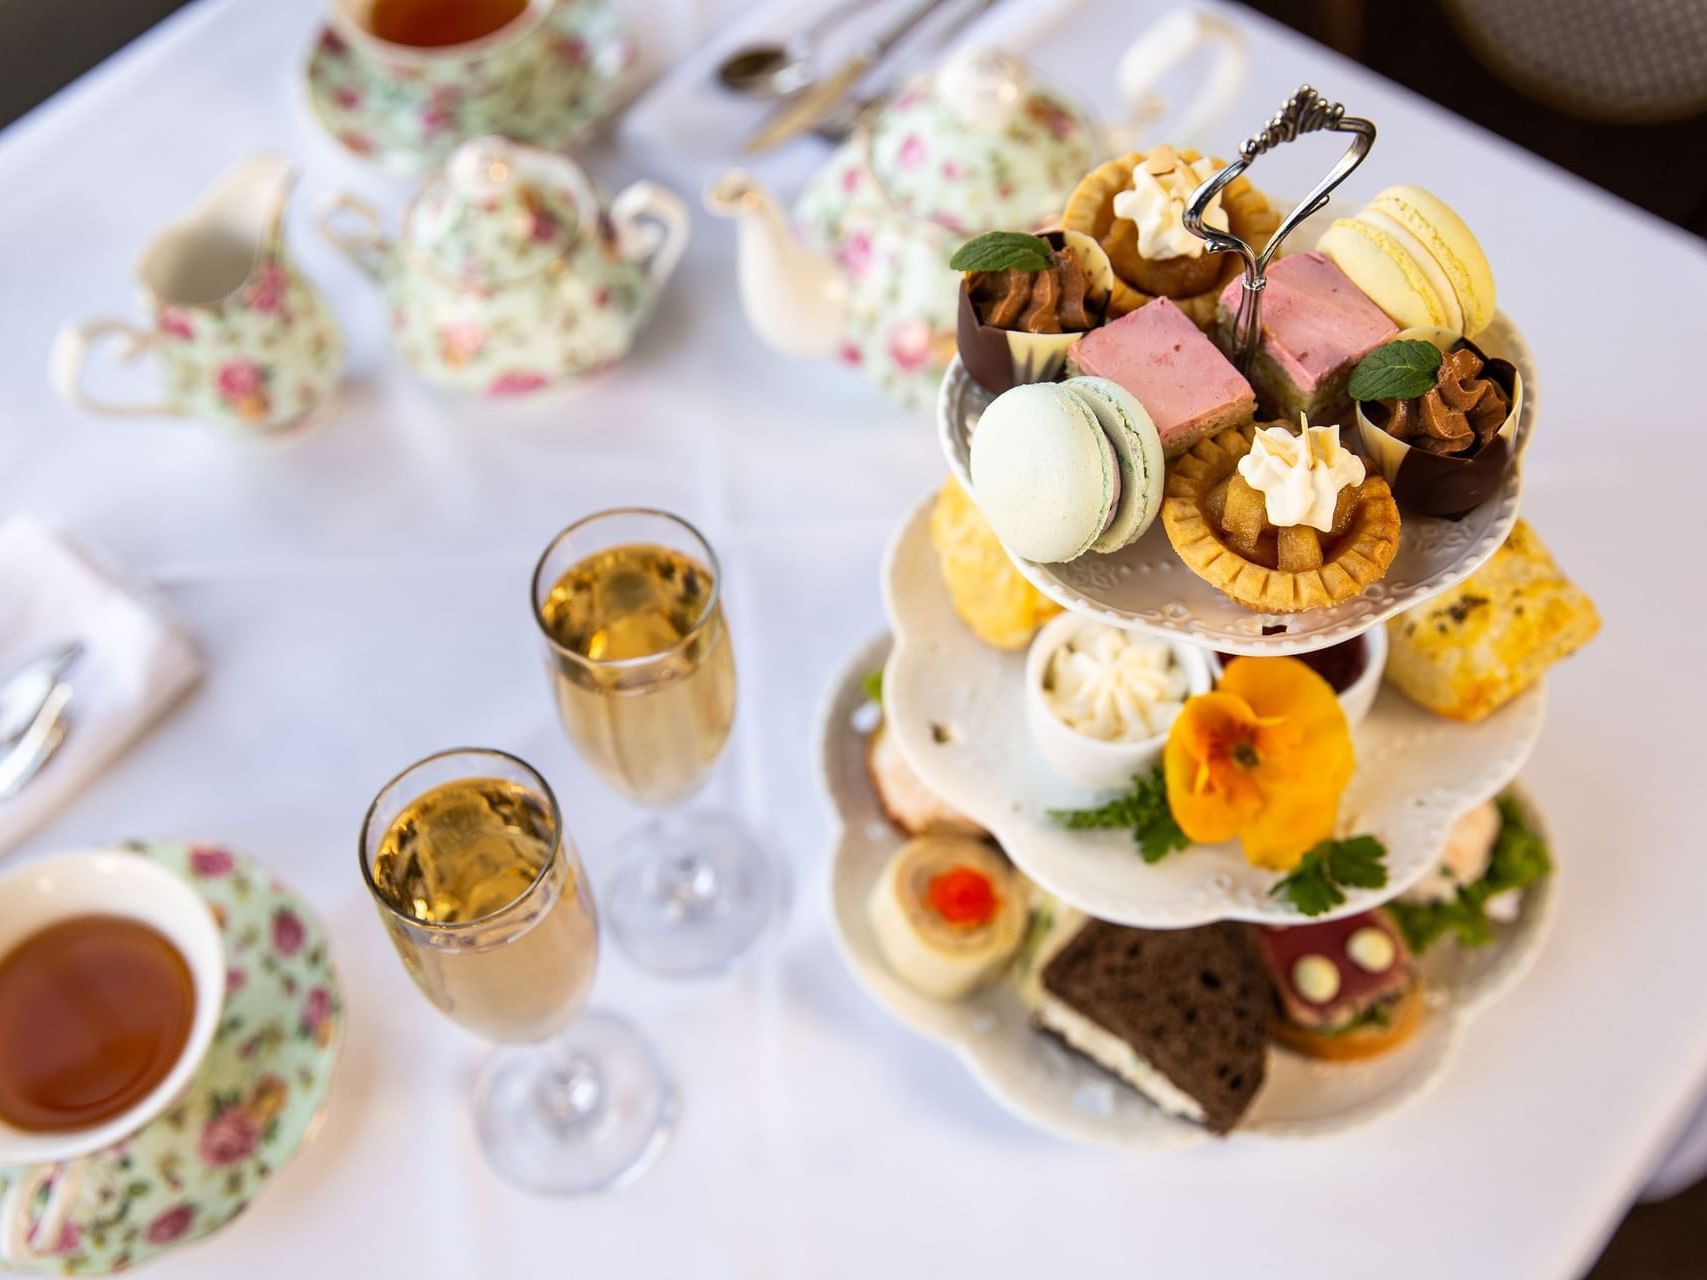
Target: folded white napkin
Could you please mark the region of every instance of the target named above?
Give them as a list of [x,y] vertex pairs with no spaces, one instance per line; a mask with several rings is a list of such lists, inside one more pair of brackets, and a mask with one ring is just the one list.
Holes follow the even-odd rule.
[[147,728],[198,679],[200,666],[194,647],[158,601],[125,584],[31,517],[18,515],[0,525],[0,679],[21,661],[74,639],[82,642],[85,652],[66,676],[73,690],[65,712],[67,733],[58,751],[17,795],[0,803],[0,854],[9,850],[35,830]]

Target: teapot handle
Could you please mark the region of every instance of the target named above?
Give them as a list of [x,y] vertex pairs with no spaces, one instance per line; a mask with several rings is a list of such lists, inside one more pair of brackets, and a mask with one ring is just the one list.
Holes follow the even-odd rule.
[[1245,79],[1248,58],[1242,35],[1234,24],[1217,15],[1181,8],[1169,13],[1133,42],[1121,57],[1116,76],[1120,93],[1127,105],[1129,124],[1117,132],[1113,148],[1118,153],[1138,146],[1138,133],[1166,111],[1156,88],[1161,79],[1201,47],[1213,50],[1213,63],[1199,81],[1195,97],[1176,112],[1169,139],[1177,145],[1207,151],[1209,136],[1234,105]]
[[636,181],[617,195],[611,205],[610,215],[617,232],[619,249],[624,257],[645,262],[653,287],[661,287],[675,269],[687,245],[691,222],[686,206],[674,193],[654,182]]
[[168,415],[176,412],[169,404],[129,405],[91,399],[82,389],[82,374],[94,344],[112,334],[122,339],[117,352],[122,363],[130,363],[161,340],[158,332],[141,329],[122,320],[99,318],[79,324],[68,325],[61,329],[52,346],[49,359],[49,373],[52,386],[62,399],[83,411],[111,417]]
[[[380,279],[391,247],[381,231],[382,221],[380,214],[372,205],[351,195],[341,193],[325,198],[316,212],[316,223],[324,238],[371,278]],[[360,230],[347,230],[339,227],[339,215],[352,215],[366,225]]]

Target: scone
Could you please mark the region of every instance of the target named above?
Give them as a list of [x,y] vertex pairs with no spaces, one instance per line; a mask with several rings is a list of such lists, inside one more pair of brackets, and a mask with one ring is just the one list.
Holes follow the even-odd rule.
[[1593,600],[1563,576],[1551,556],[1527,523],[1520,520],[1489,562],[1456,587],[1388,621],[1390,648],[1384,677],[1418,705],[1454,720],[1480,721],[1533,685],[1549,667],[1580,648],[1596,635],[1601,624]]
[[930,530],[955,612],[982,641],[1002,650],[1016,650],[1027,646],[1039,625],[1060,612],[1060,607],[1041,594],[1020,575],[985,518],[964,488],[951,476],[945,481],[932,512]]
[[1162,514],[1164,527],[1177,554],[1193,572],[1245,607],[1265,613],[1292,613],[1347,601],[1383,576],[1398,550],[1399,512],[1384,478],[1366,473],[1363,463],[1338,445],[1338,427],[1310,428],[1300,436],[1281,424],[1233,428],[1200,441],[1170,468]]
[[[1115,277],[1108,312],[1110,319],[1138,309],[1154,297],[1169,296],[1201,329],[1208,330],[1215,318],[1217,297],[1222,287],[1242,273],[1237,253],[1210,254],[1201,240],[1185,230],[1180,216],[1194,189],[1226,165],[1218,158],[1205,159],[1196,150],[1161,147],[1120,155],[1089,172],[1070,196],[1062,216],[1062,228],[1090,235],[1107,252]],[[1205,222],[1229,231],[1260,253],[1280,222],[1265,196],[1242,176],[1227,184],[1211,207]]]

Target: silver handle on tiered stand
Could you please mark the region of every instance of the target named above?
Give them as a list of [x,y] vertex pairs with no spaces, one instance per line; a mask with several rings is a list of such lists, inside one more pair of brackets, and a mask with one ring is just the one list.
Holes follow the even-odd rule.
[[[1261,292],[1266,283],[1265,270],[1286,237],[1306,218],[1325,205],[1332,191],[1362,162],[1375,140],[1376,126],[1367,119],[1345,115],[1343,105],[1326,101],[1310,85],[1301,86],[1260,132],[1247,139],[1240,148],[1240,158],[1217,173],[1196,190],[1182,220],[1187,230],[1204,240],[1211,252],[1238,252],[1244,264],[1245,276],[1235,323],[1232,346],[1235,365],[1247,376],[1257,343]],[[1211,202],[1259,156],[1303,134],[1320,131],[1345,132],[1353,135],[1349,148],[1312,192],[1283,220],[1260,254],[1238,236],[1205,225],[1203,219]]]

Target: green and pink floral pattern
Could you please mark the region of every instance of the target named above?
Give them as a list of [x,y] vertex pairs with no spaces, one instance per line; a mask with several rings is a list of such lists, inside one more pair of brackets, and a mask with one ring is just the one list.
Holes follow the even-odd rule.
[[[311,911],[261,865],[219,846],[150,842],[124,846],[181,874],[206,898],[220,924],[229,967],[223,1016],[210,1049],[183,1100],[128,1139],[92,1157],[74,1208],[49,1260],[29,1269],[43,1274],[104,1275],[122,1271],[220,1228],[237,1215],[311,1134],[324,1105],[339,1042],[342,1005],[323,930]],[[0,1186],[9,1183],[19,1170],[0,1168]]]
[[553,11],[536,29],[477,58],[420,59],[391,66],[323,27],[306,67],[308,99],[313,115],[345,149],[395,171],[413,174],[440,162],[464,139],[494,133],[557,150],[571,144],[608,115],[637,49],[608,0],[559,0]]
[[870,127],[844,142],[805,190],[795,213],[808,244],[833,256],[848,280],[840,357],[865,369],[886,390],[915,406],[931,403],[954,351],[958,277],[946,264],[956,247],[981,231],[1034,228],[1056,217],[1079,179],[1095,163],[1100,145],[1094,126],[1063,100],[1028,83],[1010,60],[987,54],[912,84],[880,111]]
[[[330,224],[327,231],[384,289],[393,342],[400,355],[429,380],[454,390],[493,396],[516,396],[599,371],[626,355],[686,242],[690,218],[677,197],[649,183],[635,184],[606,211],[590,181],[568,158],[494,137],[466,142],[425,184],[405,217],[399,244],[375,251],[376,238],[350,238]],[[361,211],[378,227],[378,213],[345,196],[343,206]]]
[[342,374],[342,338],[329,307],[289,259],[275,233],[246,282],[229,297],[210,305],[187,307],[145,294],[161,341],[155,347],[164,376],[167,402],[177,412],[249,430],[272,430],[292,425],[319,406],[335,389]]

